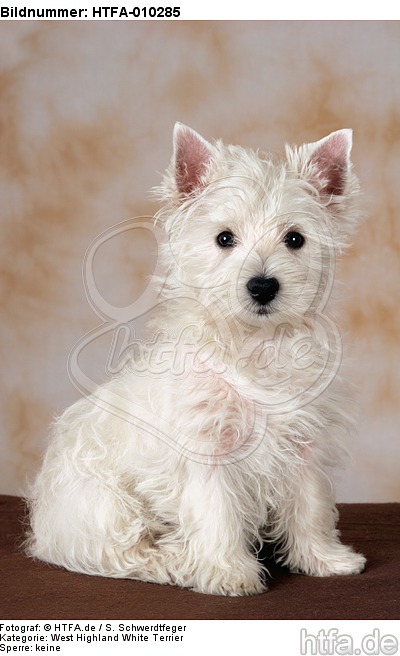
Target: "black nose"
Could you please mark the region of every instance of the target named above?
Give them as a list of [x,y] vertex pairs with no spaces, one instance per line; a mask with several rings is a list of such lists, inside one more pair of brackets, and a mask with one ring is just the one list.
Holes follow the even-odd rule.
[[274,299],[279,289],[279,281],[275,278],[255,277],[248,281],[247,286],[249,292],[252,298],[258,303],[263,306],[267,304]]

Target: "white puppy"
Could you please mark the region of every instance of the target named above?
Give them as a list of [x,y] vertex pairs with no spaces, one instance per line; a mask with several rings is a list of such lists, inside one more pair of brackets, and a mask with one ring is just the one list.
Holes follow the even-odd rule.
[[165,227],[166,239],[161,249],[167,273],[164,280],[157,279],[160,297],[158,318],[149,325],[149,340],[142,349],[140,367],[134,354],[123,371],[89,397],[78,401],[57,420],[43,465],[29,496],[32,529],[28,542],[32,556],[83,573],[175,584],[210,594],[240,595],[264,592],[263,568],[254,551],[266,539],[275,541],[281,561],[294,570],[317,576],[359,573],[366,559],[340,543],[336,526],[337,517],[329,474],[341,451],[341,438],[351,427],[347,392],[337,371],[341,355],[339,334],[323,311],[330,293],[336,254],[344,248],[359,219],[358,184],[350,166],[351,130],[340,130],[319,141],[287,150],[283,161],[239,147],[207,142],[191,129],[177,123],[174,134],[174,155],[159,192],[165,204],[155,219]]

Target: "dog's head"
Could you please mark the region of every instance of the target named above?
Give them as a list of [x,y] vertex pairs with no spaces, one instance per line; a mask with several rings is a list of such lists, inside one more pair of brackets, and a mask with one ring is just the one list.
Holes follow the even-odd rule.
[[166,204],[158,216],[164,223],[168,238],[163,254],[175,280],[175,288],[195,298],[207,308],[218,303],[224,312],[251,323],[295,321],[323,307],[328,297],[334,270],[336,253],[344,248],[358,221],[358,182],[351,169],[350,154],[352,142],[352,130],[339,130],[316,142],[296,147],[286,147],[285,157],[280,161],[240,147],[208,142],[190,128],[177,122],[174,132],[174,154],[159,191]]

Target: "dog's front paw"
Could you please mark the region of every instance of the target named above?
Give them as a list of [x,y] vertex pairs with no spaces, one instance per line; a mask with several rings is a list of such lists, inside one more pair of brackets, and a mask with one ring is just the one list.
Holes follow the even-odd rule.
[[221,582],[216,588],[211,590],[211,594],[214,594],[230,596],[243,596],[259,594],[266,592],[268,587],[257,577],[257,579],[251,580],[236,580],[233,578],[229,578],[226,580]]
[[355,553],[348,547],[330,562],[324,564],[325,573],[319,575],[323,576],[340,575],[349,575],[361,573],[365,567],[366,559],[362,554]]
[[301,566],[295,569],[309,575],[322,577],[340,575],[347,575],[358,574],[365,568],[366,558],[361,554],[355,553],[351,548],[340,543],[335,543],[327,548],[319,552],[317,556],[314,554],[309,555]]
[[260,594],[267,591],[267,587],[258,572],[249,572],[245,574],[233,569],[231,571],[217,572],[208,580],[201,580],[194,586],[193,590],[197,592],[214,595],[235,596],[242,596]]

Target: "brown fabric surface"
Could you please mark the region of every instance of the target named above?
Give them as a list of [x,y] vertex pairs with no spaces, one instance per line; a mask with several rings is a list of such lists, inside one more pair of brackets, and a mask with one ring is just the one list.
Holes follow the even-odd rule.
[[342,539],[366,555],[368,562],[365,572],[358,576],[319,578],[291,574],[284,568],[276,566],[267,551],[263,554],[270,573],[269,592],[252,597],[230,598],[197,594],[189,590],[128,580],[118,580],[87,576],[70,572],[28,559],[21,550],[26,512],[22,499],[0,495],[0,569],[1,573],[0,614],[1,619],[397,619],[400,615],[400,504],[359,504],[339,506]]

